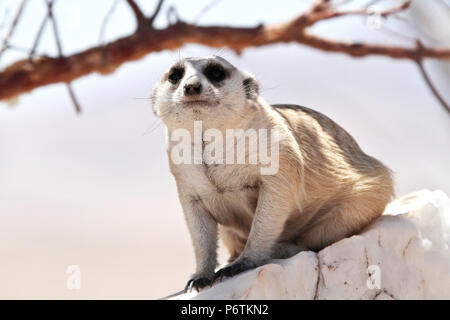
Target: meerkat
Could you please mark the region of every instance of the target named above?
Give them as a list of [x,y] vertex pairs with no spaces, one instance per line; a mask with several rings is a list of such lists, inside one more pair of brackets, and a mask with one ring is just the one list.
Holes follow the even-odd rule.
[[[339,240],[359,232],[380,215],[393,196],[393,183],[390,170],[378,160],[364,153],[350,134],[326,116],[309,108],[288,104],[269,105],[259,94],[259,85],[254,76],[238,69],[221,57],[211,56],[199,58],[186,58],[171,66],[154,88],[152,94],[152,102],[154,113],[163,120],[167,128],[168,139],[167,148],[170,170],[175,178],[180,201],[193,244],[196,261],[196,270],[187,283],[185,290],[200,289],[211,284],[218,278],[229,277],[261,265],[272,259],[288,258],[304,250],[317,251]],[[201,121],[203,133],[210,128],[225,134],[226,130],[269,129],[278,131],[278,170],[272,174],[261,174],[261,164],[237,163],[210,164],[206,152],[200,153],[200,160],[183,163],[174,163],[172,152],[179,142],[169,137],[180,128],[193,135],[196,121]],[[217,244],[219,237],[230,253],[229,264],[217,271]],[[201,142],[205,144],[205,137],[200,135]]]

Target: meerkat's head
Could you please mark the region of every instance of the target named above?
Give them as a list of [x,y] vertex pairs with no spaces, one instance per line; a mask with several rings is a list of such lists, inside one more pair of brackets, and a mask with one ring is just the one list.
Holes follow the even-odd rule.
[[223,58],[216,56],[198,58],[187,58],[171,66],[154,88],[152,95],[153,111],[166,122],[175,122],[180,123],[193,120],[205,120],[209,118],[220,118],[231,114],[244,115],[250,102],[258,100],[258,84],[255,78],[248,73],[239,70]]

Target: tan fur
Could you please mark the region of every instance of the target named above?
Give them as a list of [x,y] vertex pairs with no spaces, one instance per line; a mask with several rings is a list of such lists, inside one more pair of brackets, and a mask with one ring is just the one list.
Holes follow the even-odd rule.
[[[181,99],[172,99],[178,89],[166,85],[164,79],[156,86],[153,96],[155,112],[162,117],[168,128],[168,134],[181,127],[192,132],[194,119],[202,119],[206,128],[216,128],[224,132],[228,128],[254,129],[267,128],[276,128],[281,132],[279,168],[277,175],[260,175],[258,165],[239,164],[227,165],[184,164],[176,165],[170,162],[170,169],[176,179],[179,195],[193,243],[197,261],[197,270],[192,279],[196,281],[202,278],[213,279],[216,265],[216,251],[218,232],[230,254],[231,266],[241,263],[249,268],[260,265],[271,258],[286,258],[302,250],[319,250],[336,241],[357,233],[380,215],[393,195],[393,185],[390,171],[380,162],[364,153],[352,137],[343,129],[327,117],[308,108],[287,105],[271,106],[258,96],[253,97],[245,94],[242,82],[246,79],[256,82],[251,76],[236,69],[224,60],[216,57],[185,60],[187,77],[191,71],[207,86],[200,72],[203,63],[212,59],[231,69],[231,76],[221,88],[210,87],[205,94],[207,99],[216,99],[221,102],[213,108],[203,107],[183,108]],[[168,146],[169,158],[173,143],[169,141]]]

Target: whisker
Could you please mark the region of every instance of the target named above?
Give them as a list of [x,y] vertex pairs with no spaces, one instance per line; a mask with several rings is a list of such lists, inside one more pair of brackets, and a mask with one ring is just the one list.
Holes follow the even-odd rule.
[[222,47],[217,50],[216,51],[213,55],[216,56],[222,57],[221,55],[223,50],[227,47],[224,46]]
[[142,135],[142,136],[146,135],[150,135],[152,133],[163,123],[161,119],[159,119],[159,118],[155,120],[149,128],[145,130],[145,131]]

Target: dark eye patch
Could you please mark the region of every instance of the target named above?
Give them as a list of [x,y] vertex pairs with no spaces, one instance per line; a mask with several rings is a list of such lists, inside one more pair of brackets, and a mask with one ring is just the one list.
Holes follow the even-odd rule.
[[205,67],[205,68],[203,72],[206,77],[212,82],[220,82],[224,80],[228,75],[227,71],[220,65],[216,64],[210,64]]
[[175,84],[183,77],[184,73],[184,68],[182,67],[174,67],[174,69],[173,67],[169,73],[168,78],[168,79],[171,83]]

